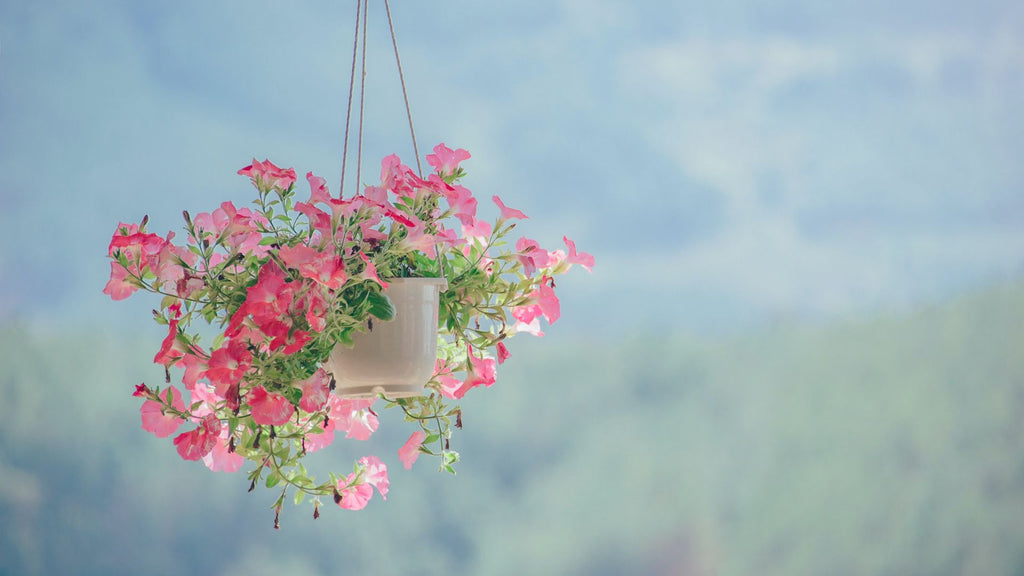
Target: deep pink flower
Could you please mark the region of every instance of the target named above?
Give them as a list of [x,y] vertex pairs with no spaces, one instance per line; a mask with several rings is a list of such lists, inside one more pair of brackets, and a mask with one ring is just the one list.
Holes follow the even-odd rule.
[[341,258],[334,254],[321,252],[308,246],[302,245],[283,247],[277,252],[286,266],[298,270],[301,276],[315,281],[331,289],[339,289],[345,282],[347,277],[344,268],[344,264]]
[[389,489],[389,482],[386,465],[376,456],[367,456],[359,459],[359,464],[364,467],[363,478],[366,483],[377,489],[384,501]]
[[296,211],[300,212],[305,215],[315,230],[326,236],[332,235],[332,228],[331,215],[324,211],[310,204],[301,202],[297,202],[294,207]]
[[222,396],[226,396],[229,387],[234,384],[238,384],[252,364],[252,355],[241,340],[232,338],[223,346],[213,351],[208,362],[208,368],[205,374],[206,378],[213,384],[217,393]]
[[341,508],[351,510],[360,510],[364,508],[372,497],[373,493],[373,488],[370,484],[363,482],[349,486],[356,480],[357,474],[353,472],[343,479],[339,479],[336,486],[341,498],[338,504]]
[[261,267],[256,284],[247,289],[246,301],[235,312],[230,319],[228,327],[225,333],[230,337],[236,336],[247,316],[251,315],[257,326],[266,333],[266,324],[277,321],[288,313],[294,297],[294,289],[286,280],[284,272],[274,261],[269,260]]
[[427,436],[422,430],[418,430],[413,433],[402,447],[398,451],[399,457],[405,469],[411,469],[414,462],[418,459],[423,441]]
[[294,406],[281,394],[267,392],[263,386],[256,386],[246,395],[245,402],[250,405],[253,420],[258,424],[279,426],[287,423],[294,413]]
[[191,431],[178,435],[173,442],[180,456],[186,460],[198,460],[210,453],[218,441],[222,428],[222,423],[212,414],[208,414],[202,420],[197,428]]
[[124,300],[138,290],[138,286],[128,277],[128,271],[117,262],[111,262],[111,269],[110,278],[102,293],[109,295],[115,301]]
[[[152,400],[147,400],[142,404],[140,411],[143,429],[152,433],[159,438],[164,438],[174,433],[185,420],[170,413],[163,413],[163,403]],[[171,404],[173,408],[183,412],[186,408],[181,393],[173,385],[170,389],[172,396]],[[165,397],[166,392],[162,392],[160,397]]]
[[162,344],[160,349],[154,358],[154,363],[169,366],[177,359],[183,357],[185,353],[185,347],[177,340],[178,332],[178,326],[180,319],[181,302],[179,301],[168,308],[168,312],[172,314],[168,325],[169,331]]
[[511,356],[504,342],[499,342],[496,344],[497,360],[498,364],[501,364]]
[[269,347],[271,351],[276,351],[280,350],[284,355],[290,355],[295,353],[302,349],[311,339],[309,332],[294,328],[291,319],[287,317],[286,321],[274,321],[264,326],[264,331],[267,335],[272,337]]
[[577,253],[577,251],[575,243],[564,236],[563,240],[569,251],[567,261],[571,264],[578,264],[585,268],[588,272],[592,272],[592,266],[594,265],[595,261],[594,257],[587,253]]
[[360,252],[359,255],[360,259],[364,262],[366,266],[361,276],[362,278],[375,281],[382,286],[385,290],[388,288],[388,284],[380,279],[377,273],[375,265],[372,262],[364,253]]
[[504,220],[513,219],[529,219],[524,213],[519,210],[507,207],[497,195],[492,196],[493,202],[500,208],[500,219]]
[[458,168],[461,162],[470,158],[471,156],[469,152],[463,149],[452,150],[442,143],[433,148],[434,153],[426,156],[427,163],[433,167],[439,175],[446,175],[454,173]]
[[330,376],[322,369],[318,369],[314,374],[296,384],[302,391],[302,396],[300,400],[299,407],[306,412],[315,412],[321,410],[327,403],[330,397]]

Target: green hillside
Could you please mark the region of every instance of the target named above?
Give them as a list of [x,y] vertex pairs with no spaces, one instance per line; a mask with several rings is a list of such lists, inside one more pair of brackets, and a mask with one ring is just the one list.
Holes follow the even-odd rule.
[[466,428],[453,441],[464,458],[456,478],[439,475],[428,459],[405,472],[393,452],[410,430],[391,412],[384,413],[381,437],[368,446],[340,443],[322,457],[346,467],[353,457],[376,450],[392,468],[392,494],[358,514],[331,508],[314,523],[307,507],[285,508],[282,531],[272,530],[271,494],[247,493],[244,475],[211,474],[200,464],[180,461],[169,444],[140,430],[132,385],[163,378],[147,361],[159,336],[46,335],[23,326],[0,327],[0,395],[5,409],[0,422],[0,574],[292,574],[380,573],[583,574],[1024,574],[1024,354],[1024,283],[996,288],[916,313],[816,326],[788,325],[727,340],[701,341],[665,334],[633,334],[618,341],[571,339],[556,332],[542,340],[517,339],[493,389],[472,392],[464,403]]

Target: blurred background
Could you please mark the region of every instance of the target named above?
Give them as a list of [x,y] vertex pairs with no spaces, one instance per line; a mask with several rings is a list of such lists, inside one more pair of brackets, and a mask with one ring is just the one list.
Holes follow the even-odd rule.
[[[1008,1],[653,1],[569,0],[391,2],[422,155],[439,142],[472,151],[465,184],[484,199],[495,193],[530,216],[521,231],[553,248],[565,233],[598,261],[559,282],[563,318],[541,339],[518,337],[493,389],[473,391],[463,402],[465,428],[452,439],[463,458],[457,477],[437,474],[428,458],[406,472],[394,452],[412,429],[389,411],[370,446],[339,442],[319,461],[320,475],[374,452],[390,466],[392,493],[355,514],[329,505],[315,522],[308,506],[284,508],[281,531],[274,531],[270,491],[247,492],[244,474],[214,474],[141,430],[133,385],[160,382],[164,372],[149,362],[165,332],[148,318],[156,302],[142,294],[116,304],[101,293],[110,269],[104,254],[115,225],[149,216],[152,232],[181,229],[180,210],[209,211],[225,200],[249,203],[251,187],[236,171],[255,157],[338,181],[356,1],[100,2],[0,0],[0,574],[382,574],[1024,574],[1024,97],[1024,4]],[[370,2],[364,182],[377,175],[380,157],[394,152],[414,164],[382,1]]]

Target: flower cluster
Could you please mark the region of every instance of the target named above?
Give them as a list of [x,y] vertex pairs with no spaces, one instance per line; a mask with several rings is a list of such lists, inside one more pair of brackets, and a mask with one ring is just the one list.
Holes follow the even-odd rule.
[[[184,214],[186,243],[175,245],[173,232],[163,236],[146,231],[147,217],[138,224],[119,224],[108,247],[112,273],[103,293],[119,301],[140,290],[163,296],[153,318],[168,329],[153,362],[165,366],[165,388],[137,385],[143,428],[159,437],[170,437],[181,458],[202,461],[212,470],[235,472],[248,460],[256,465],[249,474],[251,491],[260,481],[269,488],[284,485],[274,508],[278,513],[290,489],[298,502],[311,495],[317,517],[321,497],[331,497],[342,509],[362,509],[375,491],[385,498],[389,487],[386,465],[374,455],[358,459],[352,473],[318,483],[302,464],[302,457],[330,445],[339,431],[352,440],[367,440],[379,426],[375,403],[400,408],[407,420],[420,426],[397,452],[406,469],[423,453],[439,457],[441,469],[452,472],[459,455],[448,446],[452,426],[461,427],[461,410],[452,403],[476,387],[493,385],[497,366],[511,357],[504,340],[520,332],[541,336],[541,318],[552,324],[561,315],[553,278],[578,265],[590,270],[595,260],[564,237],[565,249],[546,250],[529,238],[519,237],[512,246],[506,238],[526,215],[493,197],[500,214],[493,223],[477,217],[477,198],[459,183],[469,152],[440,145],[426,158],[434,172],[423,179],[393,155],[383,160],[380,183],[349,199],[331,196],[324,179],[308,173],[309,199],[296,201],[296,171],[256,161],[238,172],[250,178],[258,193],[253,208],[238,208],[228,201],[210,213]],[[325,363],[335,346],[351,344],[355,333],[369,329],[374,319],[388,321],[395,313],[388,295],[388,280],[403,277],[445,277],[450,288],[440,296],[439,349],[435,372],[423,396],[412,398],[347,398],[337,392]],[[171,368],[181,369],[181,387],[171,384]],[[212,335],[209,346],[200,339]]]

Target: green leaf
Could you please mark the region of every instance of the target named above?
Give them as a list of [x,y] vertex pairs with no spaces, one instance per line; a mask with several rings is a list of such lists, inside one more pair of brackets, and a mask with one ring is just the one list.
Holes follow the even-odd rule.
[[295,495],[294,498],[294,504],[297,505],[301,504],[301,503],[304,499],[306,494],[305,492],[301,490],[297,490]]
[[266,480],[265,486],[268,488],[272,488],[278,484],[281,479],[280,475],[276,472],[269,474]]
[[370,303],[369,313],[381,320],[388,321],[394,319],[395,309],[393,304],[386,294],[380,292],[372,291],[368,293],[368,299]]

